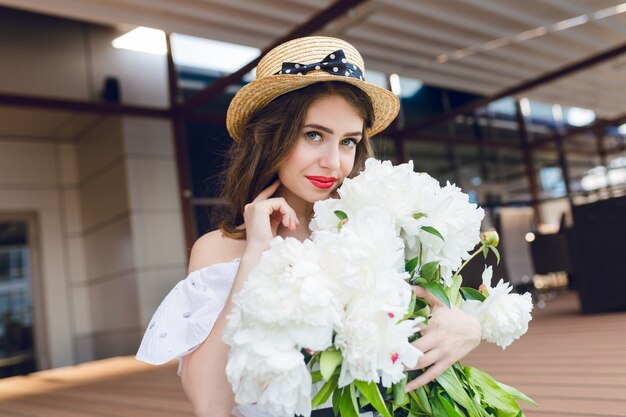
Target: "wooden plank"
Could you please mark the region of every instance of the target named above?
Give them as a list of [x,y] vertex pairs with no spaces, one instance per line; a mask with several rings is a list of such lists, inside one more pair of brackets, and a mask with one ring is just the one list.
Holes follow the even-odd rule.
[[581,316],[578,299],[575,294],[570,293],[549,302],[545,310],[536,310],[528,333],[504,351],[494,345],[484,343],[463,362],[480,368],[502,382],[516,387],[539,403],[539,409],[523,405],[526,417],[609,417],[626,416],[626,330],[626,313],[617,313],[588,316]]
[[91,400],[80,400],[74,399],[71,401],[55,398],[49,395],[44,396],[37,396],[28,400],[31,405],[39,405],[47,407],[52,410],[67,410],[75,412],[80,412],[84,415],[95,414],[110,417],[189,417],[194,414],[183,410],[163,410],[155,406],[123,405],[115,403],[98,402]]
[[[495,345],[484,343],[465,360],[464,364],[478,367],[502,382],[516,387],[536,400],[541,406],[537,409],[524,405],[525,415],[531,417],[626,417],[626,318],[626,313],[582,316],[578,313],[578,301],[575,294],[567,294],[549,302],[545,309],[536,311],[528,333],[504,351]],[[182,389],[179,378],[176,374],[176,360],[159,368],[140,363],[130,357],[109,359],[71,367],[0,380],[0,417],[193,417],[192,409]]]

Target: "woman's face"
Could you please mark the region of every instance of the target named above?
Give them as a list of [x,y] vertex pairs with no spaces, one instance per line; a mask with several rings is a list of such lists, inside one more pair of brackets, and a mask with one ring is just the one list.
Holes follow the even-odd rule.
[[283,196],[288,197],[295,197],[310,203],[323,199],[328,198],[350,173],[354,164],[357,143],[362,139],[363,119],[352,105],[342,97],[337,95],[318,98],[311,103],[305,115],[304,126],[293,150],[289,157],[280,167],[278,171],[278,176],[283,186]]

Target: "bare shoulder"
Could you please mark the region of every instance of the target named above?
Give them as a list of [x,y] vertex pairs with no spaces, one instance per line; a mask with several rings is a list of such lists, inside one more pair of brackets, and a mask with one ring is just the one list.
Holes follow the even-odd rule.
[[227,237],[219,229],[205,234],[198,239],[194,244],[191,251],[189,262],[188,273],[217,263],[229,262],[236,258],[240,258],[245,249],[246,242],[243,240],[238,240]]

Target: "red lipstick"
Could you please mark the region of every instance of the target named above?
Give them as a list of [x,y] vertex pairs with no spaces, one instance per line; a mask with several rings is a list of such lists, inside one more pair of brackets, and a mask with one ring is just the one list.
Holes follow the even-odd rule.
[[336,181],[336,178],[332,177],[318,176],[306,176],[307,179],[316,187],[322,189],[328,189],[332,187]]

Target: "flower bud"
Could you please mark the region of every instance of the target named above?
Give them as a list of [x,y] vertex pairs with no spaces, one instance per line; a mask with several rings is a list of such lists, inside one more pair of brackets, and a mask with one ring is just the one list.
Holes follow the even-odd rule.
[[497,246],[499,242],[499,237],[498,233],[494,230],[490,230],[483,233],[481,237],[481,241],[485,244],[489,245],[490,246],[497,247]]
[[479,287],[478,291],[484,296],[487,297],[490,295],[489,292],[488,288],[483,284],[482,283]]

